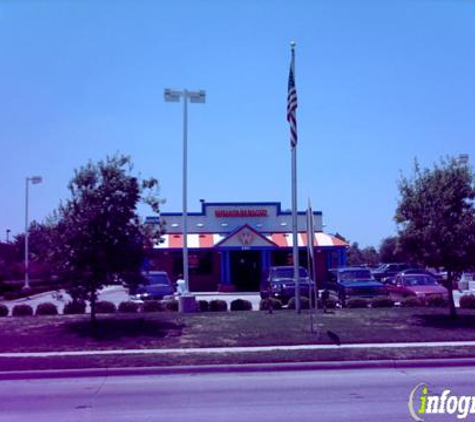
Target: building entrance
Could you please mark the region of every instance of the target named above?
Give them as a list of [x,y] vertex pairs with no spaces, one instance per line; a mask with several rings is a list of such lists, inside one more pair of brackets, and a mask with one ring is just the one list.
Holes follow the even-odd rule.
[[258,291],[259,289],[261,273],[261,252],[259,251],[245,250],[247,251],[231,251],[230,256],[230,264],[231,282],[235,286],[237,291]]

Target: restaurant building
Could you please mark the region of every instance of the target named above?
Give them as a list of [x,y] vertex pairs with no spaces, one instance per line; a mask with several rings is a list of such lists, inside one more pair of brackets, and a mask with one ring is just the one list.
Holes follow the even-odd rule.
[[[293,253],[292,214],[290,210],[282,210],[279,202],[244,202],[208,203],[201,201],[201,212],[187,212],[187,223],[188,233],[187,242],[189,253],[189,274],[190,292],[209,291],[258,291],[261,277],[271,265],[293,265]],[[154,245],[147,264],[149,270],[165,270],[174,281],[183,271],[183,213],[163,213],[158,217],[150,217],[145,221],[149,224],[156,224],[160,221],[165,229],[161,243]],[[326,274],[327,269],[345,264],[348,244],[340,239],[323,232],[322,212],[314,212],[314,260],[317,281],[322,281]],[[308,241],[306,211],[298,212],[298,240],[300,265],[306,266],[308,261]]]

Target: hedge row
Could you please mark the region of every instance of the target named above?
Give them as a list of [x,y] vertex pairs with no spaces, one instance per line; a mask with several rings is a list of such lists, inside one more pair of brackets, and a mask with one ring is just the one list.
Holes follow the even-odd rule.
[[[154,300],[146,301],[142,304],[130,301],[121,302],[117,308],[114,303],[107,301],[96,301],[96,312],[100,314],[115,313],[136,313],[141,312],[145,313],[169,311],[174,312],[179,310],[178,300],[174,299],[165,301],[158,301]],[[12,309],[11,316],[52,315],[58,315],[58,307],[49,301],[38,305],[35,312],[29,304],[17,304]],[[365,308],[370,307],[375,308],[394,307],[394,301],[387,297],[378,297],[371,300],[360,298],[349,299],[346,303],[347,308]],[[435,296],[424,299],[413,297],[405,298],[399,306],[406,307],[428,306],[433,307],[447,307],[447,300],[439,296]],[[200,300],[196,302],[198,312],[228,312],[228,306],[225,300],[215,299],[210,301]],[[81,301],[67,303],[63,311],[64,315],[77,314],[84,314],[86,310],[86,303]],[[281,301],[274,298],[260,300],[259,310],[268,311],[271,304],[271,310],[280,310],[283,306]],[[242,299],[233,300],[229,307],[231,311],[252,311],[252,302]],[[471,294],[460,297],[460,308],[475,309],[475,295]],[[9,308],[4,304],[0,304],[0,317],[9,316]],[[300,297],[301,309],[309,309],[309,301],[307,297]],[[337,302],[333,299],[327,299],[326,308],[336,308]],[[291,298],[288,303],[288,309],[295,309],[295,298]],[[324,303],[319,299],[317,308],[322,308]]]
[[[137,313],[141,312],[145,313],[169,311],[176,312],[179,310],[179,302],[175,299],[162,301],[153,300],[146,301],[142,304],[131,301],[125,301],[120,303],[118,307],[112,302],[108,301],[96,301],[96,314],[125,313]],[[12,309],[12,316],[50,315],[59,315],[58,308],[55,304],[49,302],[45,302],[38,305],[35,313],[33,307],[27,304],[17,304]],[[227,301],[216,299],[211,301],[201,300],[197,300],[197,312],[224,312],[228,311],[228,306]],[[64,307],[63,314],[67,315],[78,314],[85,314],[86,310],[86,303],[83,301],[73,301],[67,303]],[[239,311],[252,310],[252,304],[249,300],[237,299],[231,302],[230,307],[230,311]],[[9,315],[9,308],[4,304],[0,304],[0,317]]]

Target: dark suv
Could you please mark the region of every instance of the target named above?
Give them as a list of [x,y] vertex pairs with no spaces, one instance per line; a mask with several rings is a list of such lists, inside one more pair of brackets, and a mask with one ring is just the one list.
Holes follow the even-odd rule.
[[132,297],[139,300],[160,300],[164,298],[164,296],[173,295],[174,293],[174,287],[165,271],[151,271],[143,274],[145,281],[145,283],[138,286],[135,293]]
[[394,276],[400,272],[407,269],[414,268],[414,266],[407,263],[389,263],[385,264],[382,264],[378,267],[372,272],[374,278],[379,281],[385,281],[386,278]]
[[[289,299],[295,296],[294,267],[292,266],[275,266],[270,268],[261,281],[260,290],[261,299],[267,298],[270,296],[280,300],[285,304],[289,301]],[[309,293],[309,287],[315,288],[315,283],[310,278],[306,269],[302,267],[299,267],[299,282],[300,296],[304,296],[308,297]]]
[[329,270],[327,280],[324,287],[334,295],[336,295],[342,307],[346,306],[346,301],[351,298],[372,298],[380,296],[387,296],[388,292],[384,284],[374,279],[369,269],[361,267],[343,267]]

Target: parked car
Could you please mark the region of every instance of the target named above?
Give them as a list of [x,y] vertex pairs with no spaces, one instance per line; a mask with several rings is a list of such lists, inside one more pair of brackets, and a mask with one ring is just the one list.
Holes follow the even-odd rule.
[[410,268],[414,268],[414,266],[407,263],[389,263],[385,264],[382,264],[371,272],[374,278],[379,281],[384,281],[386,278],[394,276],[402,271]]
[[437,281],[438,283],[442,283],[443,279],[442,275],[433,271],[421,268],[410,268],[405,270],[404,270],[397,274],[398,275],[420,274],[423,274],[428,275],[434,277]]
[[448,291],[445,287],[441,286],[433,276],[428,274],[399,274],[386,284],[391,298],[396,301],[399,301],[411,296],[425,299],[431,296],[441,296],[448,299]]
[[376,280],[369,269],[361,267],[339,267],[341,268],[330,269],[327,280],[324,286],[331,294],[336,295],[339,302],[342,307],[346,306],[346,301],[351,298],[372,298],[380,296],[387,296],[388,292],[384,284]]
[[164,271],[151,271],[143,274],[145,282],[137,287],[136,292],[132,297],[138,300],[160,300],[167,296],[174,294],[174,287],[168,276],[168,274]]
[[[260,286],[260,295],[262,299],[267,298],[270,296],[281,300],[284,305],[289,301],[289,299],[295,296],[294,266],[275,266],[269,268],[262,280]],[[299,267],[299,281],[300,295],[308,297],[310,286],[313,290],[315,287],[315,282],[311,280],[306,269],[302,267]]]

